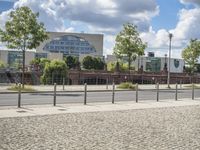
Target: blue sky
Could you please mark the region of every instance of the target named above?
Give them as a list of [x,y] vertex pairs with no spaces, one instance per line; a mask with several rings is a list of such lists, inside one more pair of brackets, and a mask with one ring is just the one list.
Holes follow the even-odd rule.
[[32,0],[0,0],[0,27],[2,27],[6,20],[10,9],[14,9],[21,6],[29,6],[34,11],[40,13],[40,21],[44,22],[48,31],[73,32],[100,33],[104,34],[104,54],[112,54],[112,50],[116,34],[122,29],[122,24],[126,22],[130,22],[137,25],[140,32],[141,37],[143,41],[148,43],[148,47],[145,51],[154,51],[157,56],[164,56],[168,51],[168,32],[174,33],[173,42],[172,40],[173,48],[172,57],[181,57],[181,52],[191,38],[200,38],[200,31],[198,29],[200,25],[200,0],[124,0],[58,0],[44,0],[40,1]]

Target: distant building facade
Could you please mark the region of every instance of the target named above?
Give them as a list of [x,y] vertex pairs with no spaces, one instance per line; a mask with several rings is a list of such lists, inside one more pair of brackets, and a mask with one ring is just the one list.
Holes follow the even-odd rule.
[[[154,57],[154,54],[151,54],[151,56],[143,56],[137,57],[135,61],[133,61],[132,65],[134,66],[136,70],[142,69],[143,71],[148,72],[155,72],[168,71],[169,67],[168,66],[168,58],[166,57]],[[183,73],[184,71],[184,69],[185,63],[183,59],[179,59],[171,58],[170,61],[170,72],[173,73]],[[106,61],[107,63],[117,61],[116,57],[113,55],[107,55]],[[126,58],[124,58],[124,62],[126,62]],[[166,65],[166,69],[165,67]]]
[[[25,56],[26,60],[25,65],[29,65],[30,61],[34,59],[35,58],[47,58],[51,60],[53,59],[57,59],[62,60],[64,56],[72,55],[73,56],[81,57],[81,58],[86,55],[90,55],[96,57],[103,57],[103,34],[94,34],[78,33],[58,32],[48,32],[49,38],[49,39],[43,42],[33,51],[27,51]],[[4,62],[6,65],[11,67],[16,65],[17,64],[21,64],[22,60],[22,52],[15,50],[0,50],[0,60]]]

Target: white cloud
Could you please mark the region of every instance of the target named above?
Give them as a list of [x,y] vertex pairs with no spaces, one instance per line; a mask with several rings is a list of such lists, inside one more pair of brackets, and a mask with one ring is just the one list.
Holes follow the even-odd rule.
[[[159,8],[156,3],[156,0],[139,0],[141,1],[133,0],[128,0],[124,1],[118,0],[44,0],[40,1],[36,0],[20,0],[15,2],[14,9],[23,6],[27,6],[31,8],[35,12],[39,12],[40,14],[39,20],[44,23],[48,31],[64,31],[73,32],[79,30],[77,25],[85,25],[88,30],[87,32],[105,33],[105,53],[111,53],[114,42],[114,35],[119,32],[121,28],[123,23],[127,22],[131,22],[138,25],[140,31],[148,31],[149,29],[151,18],[159,14]],[[1,28],[4,23],[10,10],[7,11],[0,14],[1,24]],[[74,26],[72,25],[77,24]]]
[[198,0],[180,0],[181,3],[186,5],[191,4],[193,4],[197,6],[200,5],[200,1]]
[[[39,12],[40,14],[39,20],[44,23],[48,31],[59,31],[74,32],[88,30],[85,32],[100,33],[105,33],[104,45],[105,43],[104,52],[106,54],[111,54],[115,39],[115,35],[121,30],[122,24],[126,22],[130,22],[138,25],[138,28],[141,33],[141,37],[144,41],[148,43],[149,47],[148,51],[155,51],[158,56],[162,56],[167,53],[168,49],[169,41],[168,32],[166,29],[161,29],[155,32],[151,26],[151,19],[155,16],[159,14],[159,7],[156,3],[156,0],[124,0],[126,1],[118,0],[44,0],[40,1],[36,0],[20,0],[15,2],[14,9],[18,8],[16,7],[26,6],[30,7],[34,12]],[[200,2],[199,0],[180,0],[180,2],[187,5],[189,4],[194,4],[195,8],[187,9],[181,9],[178,15],[179,19],[175,28],[168,31],[173,32],[174,37],[172,39],[173,50],[172,55],[174,57],[181,57],[181,51],[186,45],[188,41],[192,38],[200,38],[200,30],[198,30],[200,25],[200,10],[199,6]],[[0,27],[2,27],[5,22],[8,18],[9,10],[0,14]],[[82,27],[81,29],[78,27]]]

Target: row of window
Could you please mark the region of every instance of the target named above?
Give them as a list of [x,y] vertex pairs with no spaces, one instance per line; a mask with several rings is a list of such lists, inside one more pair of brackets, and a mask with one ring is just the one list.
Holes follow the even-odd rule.
[[87,46],[91,45],[87,42],[86,41],[82,42],[66,41],[52,41],[48,44],[55,45],[70,45],[74,46],[72,45],[83,46]]
[[45,48],[44,49],[49,51],[50,50],[64,50],[68,51],[72,50],[87,51],[95,51],[94,48],[90,47],[73,47],[59,46],[45,46]]

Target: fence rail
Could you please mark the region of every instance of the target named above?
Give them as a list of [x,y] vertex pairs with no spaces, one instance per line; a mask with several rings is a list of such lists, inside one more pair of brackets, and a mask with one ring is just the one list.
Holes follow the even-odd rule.
[[[47,104],[53,104],[51,105],[55,106],[58,104],[71,103],[82,103],[85,105],[89,104],[87,103],[98,102],[109,102],[109,101],[113,104],[120,101],[134,101],[137,103],[141,102],[139,101],[150,100],[154,100],[158,102],[162,100],[170,99],[171,100],[177,100],[185,98],[193,100],[200,98],[200,89],[196,89],[194,84],[193,83],[190,89],[182,89],[182,85],[176,84],[174,89],[160,89],[160,87],[159,83],[156,84],[154,89],[142,90],[140,89],[140,85],[136,84],[135,89],[133,90],[116,90],[116,86],[114,82],[110,87],[112,88],[108,88],[108,85],[105,85],[105,90],[101,91],[95,90],[97,91],[92,91],[88,90],[88,87],[86,83],[82,86],[82,91],[72,91],[74,92],[67,91],[59,91],[55,82],[54,84],[51,91],[35,92],[31,92],[23,93],[21,88],[21,84],[19,84],[18,92],[14,94],[1,94],[0,99],[0,106],[14,105],[18,107],[19,108],[23,105]],[[53,102],[51,101],[53,98]],[[15,95],[17,94],[18,96]],[[63,89],[64,90],[64,86]]]

